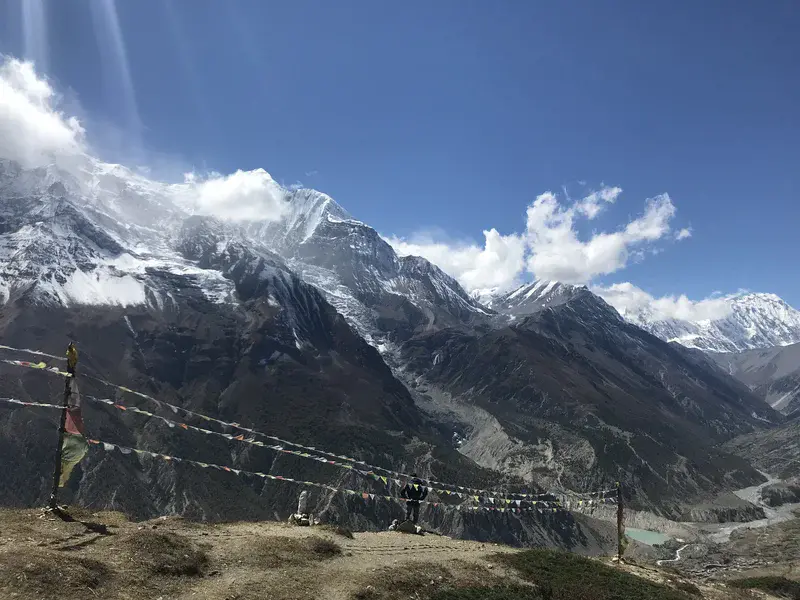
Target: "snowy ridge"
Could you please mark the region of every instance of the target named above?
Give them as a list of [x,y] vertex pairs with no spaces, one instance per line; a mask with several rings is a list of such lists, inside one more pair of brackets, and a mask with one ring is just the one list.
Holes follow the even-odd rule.
[[192,280],[213,302],[226,302],[231,300],[231,285],[219,275],[199,269],[171,248],[169,236],[184,215],[170,200],[168,187],[135,175],[122,167],[87,159],[83,180],[53,167],[25,170],[10,161],[0,161],[0,289],[0,302],[5,303],[24,295],[36,302],[64,305],[112,305],[125,307],[139,305],[162,309],[169,301],[169,294],[152,274],[159,272],[169,272]]
[[298,274],[323,292],[327,299],[365,339],[377,347],[383,347],[387,331],[382,331],[378,314],[388,306],[395,306],[400,301],[408,301],[424,314],[428,326],[468,321],[477,316],[485,316],[491,313],[472,299],[455,280],[428,261],[419,257],[399,257],[391,246],[371,227],[353,218],[329,197],[312,190],[294,190],[286,197],[291,206],[289,217],[280,222],[251,227],[246,231],[253,241],[263,245],[284,257]]
[[329,219],[344,221],[352,220],[349,214],[328,195],[311,189],[296,189],[287,191],[285,200],[288,210],[282,221],[263,223],[252,223],[246,230],[248,235],[281,254],[290,253],[299,245],[307,242],[314,234],[323,222]]
[[295,261],[289,261],[289,267],[305,281],[320,290],[328,301],[368,343],[374,346],[385,342],[383,336],[377,335],[376,314],[356,298],[352,290],[343,284],[336,273],[328,269]]
[[523,285],[502,295],[481,290],[472,297],[483,299],[483,304],[493,310],[503,314],[514,316],[520,316],[532,314],[549,307],[560,305],[574,297],[579,291],[585,291],[586,287],[579,287],[554,281],[539,280]]
[[[24,296],[37,302],[74,305],[146,306],[155,310],[169,310],[173,304],[174,284],[198,289],[213,303],[236,303],[238,298],[220,253],[233,247],[290,267],[317,288],[366,340],[377,347],[386,347],[388,331],[402,323],[386,313],[409,313],[403,302],[414,305],[411,328],[390,335],[408,336],[414,328],[449,326],[492,314],[464,292],[459,283],[423,258],[398,256],[374,229],[357,220],[326,194],[306,189],[281,190],[287,208],[280,220],[235,223],[192,214],[191,184],[165,184],[149,180],[121,166],[82,157],[79,167],[68,172],[52,166],[27,170],[10,161],[0,161],[0,300],[4,304]],[[244,264],[238,263],[239,275],[248,276]]]
[[643,311],[622,313],[626,320],[667,341],[679,343],[685,346],[711,352],[738,352],[746,350],[788,345],[800,342],[800,313],[774,294],[766,293],[742,293],[727,298],[731,310],[730,314],[722,319],[693,322],[676,319],[664,319]]
[[408,294],[413,298],[419,295],[425,295],[432,289],[439,300],[444,300],[449,306],[456,307],[463,311],[480,313],[486,315],[492,314],[465,293],[459,283],[436,266],[425,259],[415,256],[400,257],[400,269],[397,278],[391,281],[391,288],[401,293]]
[[724,370],[744,383],[776,410],[788,415],[795,413],[800,407],[800,344],[761,349],[733,353],[715,353],[711,355],[713,359]]

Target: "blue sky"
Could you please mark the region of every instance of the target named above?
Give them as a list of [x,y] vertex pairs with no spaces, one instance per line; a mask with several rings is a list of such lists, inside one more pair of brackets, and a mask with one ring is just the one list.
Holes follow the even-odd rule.
[[[51,0],[0,0],[0,52],[35,59],[83,122],[95,147],[108,159],[149,163],[155,172],[186,167],[225,173],[262,167],[283,184],[300,182],[331,194],[356,217],[419,248],[436,243],[455,252],[483,247],[483,231],[494,227],[502,237],[526,231],[526,208],[547,190],[558,193],[562,208],[579,198],[610,185],[624,190],[592,220],[575,213],[570,223],[582,244],[597,232],[618,232],[646,211],[645,200],[667,192],[675,209],[665,233],[632,246],[623,265],[589,279],[595,286],[628,281],[656,296],[686,294],[694,300],[743,288],[773,292],[800,308],[800,281],[797,272],[800,171],[800,5],[791,0],[678,2],[593,1],[531,2],[437,2],[212,1],[58,2]],[[674,236],[687,227],[692,236],[677,242]]]

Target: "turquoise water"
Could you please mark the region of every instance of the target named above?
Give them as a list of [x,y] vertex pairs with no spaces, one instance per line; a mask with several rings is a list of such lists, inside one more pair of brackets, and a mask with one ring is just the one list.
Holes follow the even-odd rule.
[[626,527],[625,532],[629,537],[635,540],[648,545],[662,544],[671,539],[668,535],[659,532],[641,529]]

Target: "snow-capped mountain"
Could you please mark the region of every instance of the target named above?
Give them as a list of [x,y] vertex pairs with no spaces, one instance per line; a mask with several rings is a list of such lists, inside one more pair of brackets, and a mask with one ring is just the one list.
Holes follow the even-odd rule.
[[498,294],[491,290],[480,290],[473,293],[473,297],[479,300],[486,306],[499,313],[510,315],[519,316],[532,314],[546,308],[559,305],[574,297],[576,293],[587,288],[583,286],[575,286],[554,281],[537,280],[523,285],[507,293]]
[[788,415],[796,414],[800,407],[800,344],[791,345],[733,353],[712,353],[711,356],[724,370],[744,383],[776,410]]
[[775,294],[763,293],[740,293],[727,299],[731,313],[722,319],[693,322],[676,319],[666,319],[646,310],[633,311],[622,311],[623,317],[664,340],[679,343],[685,346],[711,352],[731,352],[788,345],[800,342],[800,312],[789,305]]
[[88,159],[82,174],[69,173],[54,167],[26,170],[11,161],[0,161],[0,193],[4,201],[0,205],[0,304],[24,296],[34,301],[62,305],[163,306],[170,298],[160,290],[161,284],[150,276],[153,272],[166,271],[196,278],[201,289],[217,302],[231,298],[232,285],[218,273],[199,269],[175,250],[171,237],[186,215],[170,198],[168,187],[138,176],[122,167]]
[[247,230],[248,236],[285,257],[292,269],[321,290],[329,301],[370,341],[382,348],[383,342],[407,339],[414,331],[471,322],[492,314],[468,295],[457,281],[423,258],[410,256],[401,257],[373,228],[353,218],[329,196],[312,190],[293,190],[286,195],[289,208],[288,216],[280,222],[250,226]]
[[[751,430],[772,418],[771,409],[741,385],[693,360],[687,351],[663,344],[623,321],[612,308],[588,289],[539,280],[502,295],[469,296],[457,281],[423,258],[399,255],[373,228],[355,219],[327,195],[311,190],[281,190],[281,217],[240,223],[195,214],[186,199],[193,183],[169,185],[148,180],[118,166],[87,160],[82,171],[68,173],[52,168],[26,171],[7,161],[0,172],[0,324],[4,338],[21,346],[40,347],[75,335],[99,363],[96,370],[145,381],[168,394],[179,394],[194,406],[258,425],[286,424],[288,437],[330,437],[319,441],[387,461],[414,460],[406,449],[430,443],[435,449],[419,460],[440,460],[455,471],[481,468],[584,487],[615,476],[634,460],[647,461],[660,480],[677,472],[657,457],[679,435],[692,444],[700,475],[687,474],[683,485],[652,494],[653,507],[666,495],[693,497],[717,491],[727,484],[719,469],[735,469],[740,487],[757,482],[757,472],[720,456],[702,463],[712,450],[702,441]],[[654,397],[673,419],[658,445],[640,432],[650,432],[651,402]],[[606,428],[622,431],[614,443],[623,450],[599,462],[595,454],[610,446]],[[450,443],[453,422],[467,439],[456,452]],[[645,491],[652,481],[631,472],[631,485]],[[89,497],[137,496],[96,489]],[[169,492],[163,493],[179,512],[185,509]],[[461,397],[475,399],[472,403],[450,402]],[[412,392],[424,381],[427,392]],[[583,385],[570,387],[579,375]],[[440,419],[441,411],[457,410]]]
[[[157,183],[123,168],[86,157],[79,172],[69,172],[52,167],[25,170],[9,160],[0,162],[0,192],[4,199],[0,212],[0,302],[7,302],[23,294],[37,301],[69,305],[163,306],[170,302],[169,293],[152,273],[167,272],[193,278],[208,298],[218,302],[235,302],[232,285],[217,269],[200,269],[181,229],[192,216],[191,207],[182,201],[185,186]],[[418,329],[467,323],[492,313],[470,298],[457,282],[422,257],[401,257],[369,226],[353,218],[330,197],[313,189],[283,190],[284,218],[239,224],[215,221],[213,234],[221,245],[234,241],[275,254],[275,259],[286,262],[292,270],[323,292],[327,298],[367,340],[376,345],[395,339],[404,339]]]
[[[619,312],[625,320],[668,342],[675,342],[687,347],[712,352],[738,352],[746,350],[785,346],[800,342],[800,313],[775,294],[763,293],[742,293],[726,298],[730,313],[723,318],[715,320],[691,321],[665,317],[649,305],[631,309],[620,308]],[[477,290],[472,292],[471,298],[498,313],[511,316],[524,316],[536,313],[546,308],[560,305],[574,297],[578,292],[587,290],[586,286],[575,286],[553,281],[539,281],[525,284],[509,292],[499,293],[495,290]]]

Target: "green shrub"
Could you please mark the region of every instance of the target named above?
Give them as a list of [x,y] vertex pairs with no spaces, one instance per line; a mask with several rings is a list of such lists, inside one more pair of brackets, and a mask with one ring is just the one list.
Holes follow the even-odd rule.
[[610,567],[599,562],[568,553],[548,550],[527,550],[522,552],[496,555],[496,560],[514,568],[523,579],[536,585],[541,591],[542,599],[550,600],[690,600],[690,596],[683,592],[649,581],[626,572],[620,568]]
[[728,584],[733,587],[745,589],[756,589],[776,595],[794,600],[800,600],[800,582],[791,580],[780,576],[763,576],[761,577],[752,577],[729,581]]
[[509,586],[487,587],[470,587],[442,590],[432,595],[429,600],[546,600],[546,597],[541,594],[538,590],[530,586],[514,585]]

